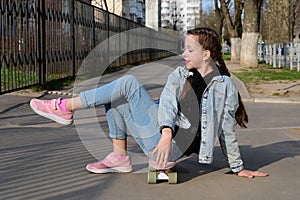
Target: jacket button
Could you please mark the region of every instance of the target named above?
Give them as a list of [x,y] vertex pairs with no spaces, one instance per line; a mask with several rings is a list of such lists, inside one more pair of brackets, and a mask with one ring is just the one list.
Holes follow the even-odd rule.
[[202,113],[205,114],[208,112],[205,110],[204,109]]

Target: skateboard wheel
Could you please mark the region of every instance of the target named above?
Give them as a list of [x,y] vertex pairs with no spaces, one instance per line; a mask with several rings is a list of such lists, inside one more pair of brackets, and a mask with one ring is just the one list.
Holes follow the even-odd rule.
[[169,178],[168,183],[171,184],[177,184],[177,172],[171,172],[173,173],[169,173],[168,176]]
[[148,172],[148,175],[147,180],[148,184],[156,184],[157,180],[157,176],[156,172],[150,172],[152,171]]

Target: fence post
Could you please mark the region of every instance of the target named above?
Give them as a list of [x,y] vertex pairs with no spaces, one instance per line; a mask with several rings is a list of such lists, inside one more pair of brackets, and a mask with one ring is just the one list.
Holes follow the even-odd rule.
[[70,46],[71,50],[71,59],[72,75],[74,76],[76,75],[75,70],[76,72],[75,66],[76,64],[75,59],[75,0],[71,0],[69,1],[70,11],[70,34],[71,38],[70,42],[71,42]]
[[276,44],[273,44],[273,67],[276,68],[276,55],[277,57],[276,50]]
[[92,7],[93,13],[93,26],[92,24],[93,30],[92,28],[93,34],[93,45],[92,49],[94,49],[96,46],[96,27],[95,12],[95,6]]
[[297,70],[299,73],[300,69],[300,43],[297,43]]
[[46,46],[45,48],[46,43],[46,39],[45,22],[46,15],[45,8],[45,1],[43,0],[39,0],[38,3],[38,51],[39,57],[38,61],[39,65],[39,84],[43,86],[45,86],[46,82]]
[[289,48],[290,62],[290,70],[294,69],[293,68],[293,61],[294,51],[293,44],[291,43],[289,43],[290,48]]
[[272,66],[272,60],[273,62],[272,57],[273,53],[272,49],[272,45],[270,43],[269,45],[269,62]]
[[110,32],[109,34],[110,28],[110,14],[107,10],[106,15],[105,19],[106,19],[105,23],[107,30],[107,46],[106,61],[106,65],[104,66],[108,67],[108,65],[112,64],[108,61],[110,61],[109,57],[110,59],[110,39],[109,41]]
[[268,44],[265,44],[264,49],[265,47],[265,49],[264,53],[265,51],[264,61],[267,63],[265,64],[269,64],[269,49]]
[[282,51],[281,44],[279,44],[278,47],[278,58],[277,56],[278,60],[278,67],[281,68],[281,59]]
[[288,67],[287,66],[287,47],[286,43],[283,43],[283,48],[284,54],[283,52],[284,60],[284,68]]

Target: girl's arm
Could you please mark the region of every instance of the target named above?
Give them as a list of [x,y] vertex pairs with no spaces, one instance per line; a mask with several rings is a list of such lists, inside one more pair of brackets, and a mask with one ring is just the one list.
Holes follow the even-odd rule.
[[178,101],[181,91],[179,75],[179,70],[178,68],[170,74],[167,80],[167,82],[161,94],[158,111],[158,121],[160,129],[161,131],[164,127],[168,127],[174,130],[176,117],[177,117],[178,109]]
[[256,176],[268,176],[268,174],[257,171],[253,171],[244,169],[243,163],[240,152],[236,134],[235,130],[236,122],[235,117],[235,113],[238,107],[238,95],[237,91],[234,86],[233,86],[229,92],[228,90],[228,95],[225,101],[223,121],[222,124],[222,128],[223,132],[222,133],[219,137],[222,150],[224,154],[228,161],[231,171],[242,177],[253,178]]
[[232,172],[236,173],[240,171],[244,168],[242,159],[241,158],[239,147],[235,130],[236,122],[235,117],[235,113],[237,109],[238,105],[238,98],[237,93],[236,91],[232,91],[228,90],[230,91],[226,91],[227,96],[226,96],[224,104],[223,117],[221,117],[222,121],[221,120],[222,131],[220,135],[219,136],[220,143],[222,151],[226,158],[229,164],[229,166]]
[[167,163],[168,159],[172,149],[171,144],[172,146],[172,134],[175,126],[175,122],[178,111],[178,100],[181,91],[179,75],[179,68],[178,68],[169,75],[169,76],[166,84],[161,94],[158,111],[158,121],[160,129],[162,136],[158,144],[152,154],[153,157],[156,153],[156,160],[160,166],[164,167]]

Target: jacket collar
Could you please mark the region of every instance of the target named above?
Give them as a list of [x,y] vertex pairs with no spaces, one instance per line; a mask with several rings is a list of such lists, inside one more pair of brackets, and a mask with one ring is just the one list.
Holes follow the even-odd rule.
[[186,78],[189,76],[189,71],[185,65],[184,67],[182,67],[181,66],[180,71],[185,79]]
[[210,82],[207,86],[205,90],[206,91],[213,83],[214,82],[220,82],[218,83],[223,82],[224,82],[225,78],[226,75],[218,75],[220,76],[215,76]]
[[[221,74],[219,75],[214,77],[211,82],[210,82],[208,86],[210,86],[212,82],[216,81],[219,82],[223,82],[224,80],[225,75],[221,75]],[[186,67],[185,65],[184,67],[182,67],[181,66],[180,71],[183,75],[185,79],[186,78],[190,75],[189,72],[189,71]]]

